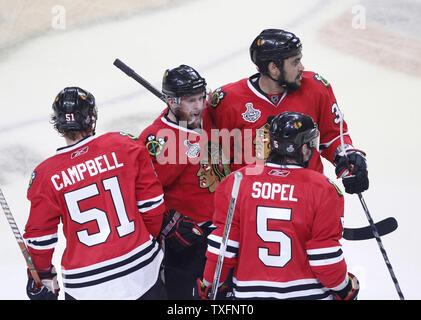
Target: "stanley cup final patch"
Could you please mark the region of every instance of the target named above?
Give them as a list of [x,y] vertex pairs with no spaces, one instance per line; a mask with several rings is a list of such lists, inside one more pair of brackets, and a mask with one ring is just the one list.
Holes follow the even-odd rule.
[[195,158],[199,156],[200,155],[200,151],[201,149],[199,143],[191,143],[190,141],[186,140],[185,139],[184,144],[187,148],[186,154],[188,157],[189,158]]
[[259,119],[261,115],[261,111],[253,107],[253,103],[247,103],[245,104],[246,110],[242,115],[243,119],[248,122],[254,123],[255,122]]

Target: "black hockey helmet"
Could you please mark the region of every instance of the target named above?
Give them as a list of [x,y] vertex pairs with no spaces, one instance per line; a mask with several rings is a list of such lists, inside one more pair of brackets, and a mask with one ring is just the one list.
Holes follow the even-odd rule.
[[87,91],[78,87],[67,87],[59,92],[54,101],[52,107],[54,112],[53,117],[54,126],[61,133],[68,131],[81,131],[91,129],[94,131],[95,125],[97,118],[97,110],[94,96]]
[[301,165],[307,166],[309,164],[303,162],[301,148],[306,143],[313,150],[319,150],[319,142],[320,134],[316,124],[310,116],[296,112],[285,112],[267,120],[271,122],[269,131],[271,144],[271,151],[282,157],[293,158]]
[[190,96],[202,92],[206,92],[206,82],[195,69],[186,65],[181,65],[175,68],[166,70],[163,77],[162,88],[162,92],[166,95],[170,97],[175,97]]
[[267,72],[267,67],[270,61],[275,62],[278,66],[282,66],[283,60],[301,53],[302,45],[300,39],[292,33],[290,32],[279,29],[266,29],[259,34],[252,43],[250,47],[250,57],[254,64],[258,67],[260,72],[264,73]]

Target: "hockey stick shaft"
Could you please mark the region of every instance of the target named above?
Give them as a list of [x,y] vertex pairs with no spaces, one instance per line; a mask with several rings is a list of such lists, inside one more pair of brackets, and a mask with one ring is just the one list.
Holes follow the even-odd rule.
[[[375,224],[370,214],[367,206],[363,197],[361,193],[358,193],[358,196],[362,205],[363,209],[365,213],[372,231],[374,238],[375,238],[387,267],[399,297],[402,300],[404,300],[404,297],[399,285],[399,283],[396,277],[389,259],[387,255],[386,251],[381,240],[381,238]],[[343,135],[343,120],[344,116],[341,112],[340,127],[340,138],[342,149],[343,154],[347,162],[347,166],[349,171],[351,172],[350,164],[349,164],[345,148],[344,140]]]
[[404,296],[401,289],[398,281],[396,277],[386,251],[384,247],[377,229],[372,218],[370,214],[367,206],[363,197],[361,193],[358,193],[358,196],[362,205],[364,211],[371,227],[372,229],[373,234],[376,240],[383,257],[397,292],[399,296],[400,300],[404,300]]
[[[147,89],[148,90],[157,97],[164,102],[167,103],[167,101],[165,95],[151,84],[151,83],[138,74],[131,68],[126,64],[119,59],[117,58],[114,62],[113,64],[127,75],[132,78]],[[230,172],[229,166],[226,164],[228,163],[224,157],[224,155],[222,151],[221,150],[222,164],[225,176],[227,176]]]
[[42,286],[42,283],[36,270],[33,263],[27,248],[22,237],[15,220],[6,201],[5,196],[0,188],[0,203],[6,217],[14,235],[24,257],[29,270],[37,286]]
[[243,178],[242,173],[238,171],[234,173],[234,180],[229,207],[227,214],[225,225],[222,237],[220,249],[213,280],[211,291],[211,296],[212,300],[215,300],[218,289],[223,263],[228,241],[230,231],[235,209],[239,190],[242,178]]
[[117,57],[114,62],[113,64],[127,75],[132,78],[136,81],[143,86],[157,97],[162,100],[162,101],[167,102],[165,96],[162,92],[158,90],[151,84],[148,81],[138,74],[132,69],[119,59]]

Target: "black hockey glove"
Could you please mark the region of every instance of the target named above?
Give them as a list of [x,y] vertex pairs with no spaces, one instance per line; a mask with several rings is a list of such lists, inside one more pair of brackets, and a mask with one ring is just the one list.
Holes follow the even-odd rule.
[[[193,296],[195,299],[210,300],[212,299],[211,295],[211,291],[212,285],[207,286],[199,277],[196,281],[196,287],[193,288]],[[228,290],[229,285],[225,284],[223,284],[218,287],[218,290],[215,299],[218,300],[227,300],[231,299],[232,293],[232,292]]]
[[334,162],[336,166],[335,172],[338,178],[342,178],[342,181],[346,192],[350,194],[360,193],[368,189],[369,185],[368,173],[366,164],[365,153],[359,150],[353,149],[348,149],[346,152],[346,156],[342,155],[336,155]]
[[57,300],[59,293],[60,289],[57,280],[57,274],[54,266],[50,266],[47,270],[37,270],[39,276],[43,285],[39,287],[36,283],[28,269],[27,271],[28,275],[28,280],[26,290],[28,296],[30,300]]
[[349,280],[347,285],[342,290],[338,291],[333,291],[333,296],[335,300],[357,300],[357,296],[359,292],[359,282],[357,278],[351,273],[348,273]]
[[174,210],[170,210],[165,213],[164,218],[163,226],[161,230],[161,234],[165,239],[165,244],[168,248],[176,252],[181,251],[193,245],[197,241],[203,238],[203,230],[191,219]]

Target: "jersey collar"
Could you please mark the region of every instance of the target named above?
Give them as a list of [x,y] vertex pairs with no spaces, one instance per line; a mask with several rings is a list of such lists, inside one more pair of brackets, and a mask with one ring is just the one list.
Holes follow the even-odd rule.
[[88,143],[97,137],[92,136],[88,136],[80,140],[74,144],[67,146],[59,148],[56,150],[56,154],[60,154],[64,153],[77,149],[82,146]]
[[269,162],[267,162],[266,161],[265,166],[274,168],[278,168],[293,169],[302,169],[303,167],[298,165],[294,165],[290,164],[291,165],[282,165]]
[[200,135],[203,130],[203,117],[201,120],[201,127],[200,132],[190,129],[180,126],[177,124],[173,122],[168,120],[165,116],[162,116],[161,119],[162,122],[168,126],[169,126],[178,130],[185,131],[185,132],[195,134]]
[[258,84],[258,80],[260,77],[260,73],[258,73],[253,75],[247,80],[247,84],[249,88],[255,95],[264,100],[270,103],[276,107],[278,106],[285,97],[287,95],[287,91],[284,91],[284,92],[277,103],[278,104],[274,104],[261,89]]

